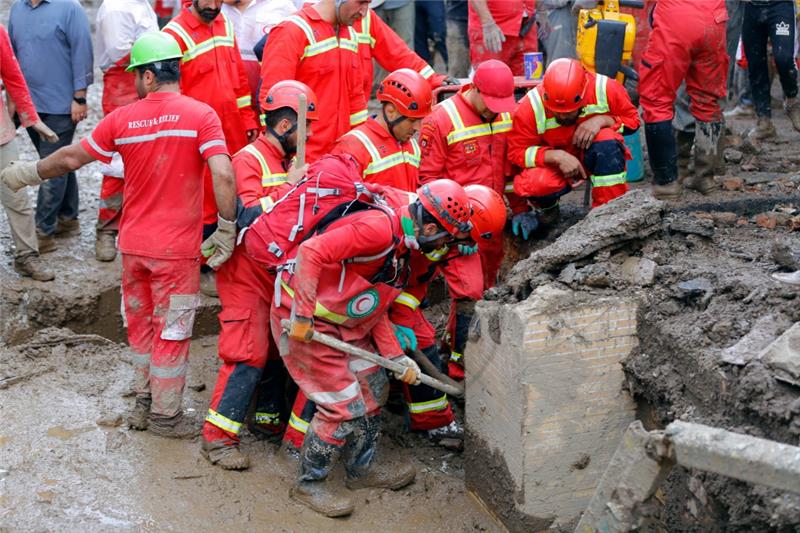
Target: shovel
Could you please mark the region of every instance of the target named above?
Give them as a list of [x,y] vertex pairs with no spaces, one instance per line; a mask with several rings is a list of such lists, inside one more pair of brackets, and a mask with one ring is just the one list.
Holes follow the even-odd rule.
[[306,95],[302,93],[298,93],[298,111],[297,134],[297,140],[296,163],[297,168],[301,167],[305,164],[306,130],[307,110],[308,104]]
[[[312,340],[341,351],[368,361],[384,368],[394,373],[403,374],[408,367],[399,363],[394,362],[374,353],[352,345],[341,340],[320,332],[314,330]],[[425,374],[420,374],[421,383],[456,397],[464,397],[464,390],[463,386],[455,386],[441,381]],[[288,331],[290,324],[289,320],[284,319],[280,321],[284,330]]]

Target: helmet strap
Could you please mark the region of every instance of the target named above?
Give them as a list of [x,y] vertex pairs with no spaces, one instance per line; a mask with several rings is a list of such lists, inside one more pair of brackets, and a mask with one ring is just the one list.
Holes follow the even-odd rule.
[[297,128],[297,122],[292,123],[292,127],[282,134],[278,134],[271,126],[267,125],[266,127],[270,134],[274,136],[278,140],[286,155],[291,155],[295,153],[296,149],[290,147],[289,142],[289,138],[291,135]]
[[422,232],[424,225],[422,215],[424,208],[420,202],[418,201],[411,205],[409,211],[412,215],[416,224],[419,229],[419,234],[416,238],[416,240],[424,251],[431,251],[430,245],[439,239],[450,236],[450,233],[443,229],[432,236],[426,236],[422,234]]
[[392,135],[396,139],[394,132],[394,127],[401,122],[407,118],[405,116],[401,115],[393,121],[389,120],[388,116],[386,112],[386,107],[384,104],[382,107],[382,114],[383,118],[386,123],[389,130]]

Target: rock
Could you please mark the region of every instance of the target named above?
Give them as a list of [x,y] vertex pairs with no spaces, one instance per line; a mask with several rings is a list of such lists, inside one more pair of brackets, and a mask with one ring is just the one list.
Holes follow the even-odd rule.
[[604,264],[590,264],[576,272],[576,281],[581,284],[592,287],[601,288],[605,288],[610,286],[610,275],[608,270]]
[[800,386],[800,323],[796,323],[786,331],[757,356],[762,359],[766,366],[775,372],[775,378],[787,382],[796,386]]
[[740,151],[733,148],[728,148],[724,150],[724,156],[726,161],[731,163],[738,164],[743,160],[744,154]]
[[[768,172],[760,172],[744,177],[744,183],[747,185],[754,185],[766,183],[774,181],[778,177],[776,174]],[[743,165],[742,169],[745,170]]]
[[721,351],[721,360],[726,363],[740,366],[745,365],[757,357],[762,350],[777,338],[779,334],[787,328],[789,324],[785,317],[769,314],[758,319],[749,332],[733,345]]
[[732,177],[728,178],[724,178],[722,181],[722,189],[729,191],[738,191],[743,190],[744,186],[744,180],[739,177]]
[[736,226],[742,226],[749,225],[749,220],[745,218],[741,218],[736,221]]
[[122,415],[118,414],[114,415],[113,414],[109,414],[95,421],[98,426],[111,427],[117,427],[121,425],[123,420]]
[[697,302],[701,308],[705,308],[713,295],[713,287],[710,281],[705,278],[696,278],[676,284],[678,297],[689,303]]
[[206,384],[201,382],[201,383],[196,384],[192,385],[189,385],[188,388],[196,392],[201,392],[205,390],[206,388]]
[[713,221],[709,219],[693,217],[684,215],[676,215],[670,217],[668,224],[669,229],[673,232],[697,235],[708,238],[713,237],[715,231]]
[[795,239],[783,239],[774,241],[771,250],[771,254],[773,261],[783,268],[790,270],[800,270],[800,243]]
[[529,281],[539,273],[558,270],[563,265],[589,256],[600,250],[616,244],[645,238],[659,230],[661,226],[662,213],[666,204],[656,199],[647,190],[634,190],[608,203],[593,209],[580,221],[568,229],[554,242],[544,248],[535,251],[526,259],[519,261],[512,270],[507,281],[517,295],[524,287],[529,287]]
[[641,286],[651,286],[655,281],[655,277],[657,264],[653,261],[647,258],[629,257],[622,265],[623,278],[630,283]]
[[761,213],[755,217],[755,223],[760,227],[771,230],[776,228],[778,224],[777,217],[777,213],[767,212],[769,213]]
[[576,275],[577,269],[575,263],[569,263],[561,272],[557,280],[565,284],[570,284],[574,282]]
[[736,224],[738,217],[737,213],[729,212],[716,212],[712,214],[713,221],[718,225],[733,226]]

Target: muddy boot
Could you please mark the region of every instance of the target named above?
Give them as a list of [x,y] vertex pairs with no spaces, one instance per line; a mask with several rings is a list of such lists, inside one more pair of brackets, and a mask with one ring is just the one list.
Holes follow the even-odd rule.
[[333,485],[326,479],[335,461],[340,455],[341,447],[322,441],[315,433],[312,427],[309,427],[301,452],[300,476],[297,483],[290,491],[291,498],[328,517],[336,517],[350,515],[354,509],[354,504],[348,496],[338,493]]
[[137,397],[136,402],[133,409],[128,416],[127,421],[129,428],[142,431],[147,429],[149,424],[150,410],[152,401],[150,396],[144,397]]
[[216,276],[213,271],[203,272],[201,270],[200,279],[200,285],[199,283],[200,292],[207,296],[212,297],[218,297],[218,294],[216,284]]
[[232,441],[226,442],[222,440],[211,442],[204,439],[201,442],[201,455],[207,459],[211,464],[216,465],[226,470],[244,470],[250,467],[250,463],[249,457],[240,450],[238,442]]
[[38,281],[49,281],[53,280],[55,276],[53,271],[47,267],[37,254],[33,253],[14,259],[14,270],[22,276],[31,278]]
[[57,248],[54,235],[47,235],[40,233],[37,229],[37,238],[38,248],[39,254],[44,254],[52,252],[56,250]]
[[464,439],[464,428],[455,420],[446,425],[441,427],[428,430],[427,433],[429,439],[436,441],[447,438],[450,439]]
[[762,141],[776,138],[777,134],[774,125],[769,117],[759,117],[756,126],[749,132],[748,136],[751,140]]
[[659,200],[670,201],[680,200],[682,189],[677,180],[677,148],[671,120],[644,124],[650,166],[653,172],[653,184],[651,188],[652,195]]
[[103,262],[109,262],[115,259],[117,252],[115,235],[113,232],[103,231],[98,231],[96,236],[95,249],[95,255],[97,260]]
[[396,490],[403,488],[415,480],[416,470],[411,464],[394,462],[394,464],[376,464],[374,460],[376,456],[377,446],[380,436],[380,414],[358,418],[359,425],[348,437],[348,441],[346,446],[347,456],[345,461],[346,479],[346,487],[352,490],[367,488],[382,488]]
[[699,192],[705,196],[717,188],[714,178],[714,173],[717,156],[718,145],[722,127],[721,122],[709,123],[697,121],[696,125],[694,163],[694,174],[683,183],[685,187]]
[[161,437],[177,439],[190,439],[198,435],[201,429],[195,421],[181,413],[173,417],[150,416],[148,430],[152,433]]
[[800,133],[800,102],[798,102],[797,98],[791,98],[786,101],[785,105],[785,109],[794,129]]
[[68,237],[76,235],[80,233],[80,223],[77,218],[71,219],[63,219],[59,218],[57,224],[55,235],[62,237]]
[[687,131],[675,130],[677,149],[677,168],[678,182],[681,183],[691,174],[692,153],[692,149],[694,145],[694,132]]

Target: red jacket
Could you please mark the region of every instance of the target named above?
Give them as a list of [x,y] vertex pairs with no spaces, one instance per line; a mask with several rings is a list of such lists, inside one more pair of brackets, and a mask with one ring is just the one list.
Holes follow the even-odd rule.
[[337,139],[353,127],[365,121],[367,117],[366,104],[361,76],[356,31],[350,27],[340,27],[336,35],[333,25],[323,20],[312,5],[305,5],[301,10],[273,28],[267,40],[263,56],[259,105],[264,109],[267,92],[278,81],[294,79],[307,84],[315,93],[324,119],[314,124],[314,134],[309,138],[306,149],[307,159],[312,162],[329,151]]
[[587,73],[588,78],[583,110],[576,124],[571,126],[559,126],[552,113],[544,108],[542,101],[543,86],[539,85],[530,91],[521,101],[514,115],[512,132],[508,135],[508,155],[511,162],[519,167],[528,168],[545,165],[544,158],[547,151],[554,148],[565,150],[577,155],[578,151],[571,142],[577,125],[596,115],[611,115],[616,121],[613,130],[637,130],[640,123],[638,111],[633,105],[626,91],[621,84],[602,75]]
[[451,179],[464,186],[471,184],[481,184],[492,188],[502,194],[505,186],[506,166],[506,135],[511,129],[511,117],[509,113],[502,113],[491,123],[487,123],[467,101],[464,97],[465,92],[472,87],[468,84],[452,97],[434,106],[432,112],[423,121],[420,137],[422,156],[420,167],[420,179],[422,183],[441,178]]
[[420,148],[413,138],[405,143],[398,142],[388,130],[371,117],[368,121],[342,136],[332,151],[333,154],[345,153],[355,157],[365,182],[391,186],[409,192],[414,192],[418,188],[419,182]]
[[420,73],[431,85],[432,89],[438,88],[447,76],[438,74],[399,37],[371,8],[367,13],[366,17],[356,22],[354,27],[358,34],[358,47],[362,65],[363,86],[364,96],[368,100],[372,91],[373,79],[373,58],[389,73],[401,68],[410,68]]
[[[23,126],[30,127],[39,120],[35,107],[31,99],[26,82],[12,48],[6,28],[0,24],[0,76],[10,99],[16,106],[17,113]],[[16,137],[16,128],[5,110],[1,110],[0,115],[0,146],[9,142]]]
[[184,54],[182,58],[180,84],[182,93],[210,105],[220,117],[229,151],[234,153],[247,144],[247,130],[261,129],[251,105],[252,97],[243,63],[235,42],[233,25],[221,13],[210,25],[202,22],[186,7],[164,27],[163,31],[175,38]]
[[245,208],[260,205],[264,211],[275,202],[276,194],[287,181],[287,169],[285,156],[282,150],[273,145],[262,135],[257,140],[241,149],[233,158],[233,165],[235,173],[237,194]]

